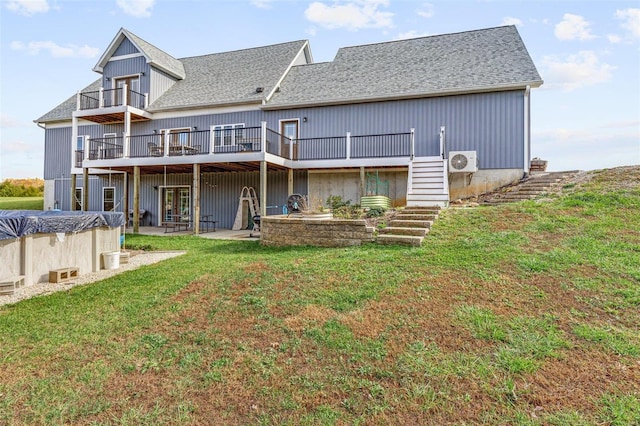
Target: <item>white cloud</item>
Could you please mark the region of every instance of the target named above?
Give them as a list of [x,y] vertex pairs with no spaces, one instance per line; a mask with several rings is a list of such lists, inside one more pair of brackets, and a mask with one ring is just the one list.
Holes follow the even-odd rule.
[[271,7],[272,0],[252,0],[250,3],[254,6],[258,8],[265,9],[270,9]]
[[47,0],[10,0],[5,3],[7,9],[12,11],[26,16],[30,16],[36,13],[46,13],[50,8],[48,4]]
[[523,22],[519,19],[514,17],[507,17],[503,18],[501,25],[509,25],[524,26]]
[[578,40],[582,41],[596,38],[591,33],[589,22],[584,20],[583,16],[566,13],[563,17],[563,20],[555,26],[554,35],[560,40]]
[[423,32],[419,32],[415,30],[410,31],[398,34],[394,39],[395,40],[401,40],[414,38],[425,37],[430,35],[429,33]]
[[136,17],[151,17],[151,10],[156,0],[116,0],[117,6],[121,8],[124,13]]
[[354,0],[346,3],[335,3],[330,5],[320,2],[315,2],[311,3],[304,13],[307,20],[324,28],[331,29],[344,28],[353,31],[365,28],[388,28],[393,27],[393,13],[379,10],[379,8],[388,6],[389,0]]
[[434,14],[434,5],[430,3],[424,3],[421,7],[421,8],[417,10],[417,14],[425,18],[430,18],[435,15]]
[[21,127],[21,123],[13,117],[10,116],[5,114],[0,114],[0,127],[2,128],[17,127]]
[[619,35],[614,34],[611,34],[607,35],[607,38],[610,43],[615,44],[619,43],[623,40],[622,39]]
[[618,131],[602,130],[606,125],[596,127],[575,129],[567,128],[558,128],[532,132],[532,155],[549,160],[549,170],[589,170],[640,164],[640,128]]
[[624,10],[617,10],[615,15],[617,19],[623,20],[621,27],[628,31],[633,38],[640,38],[640,9],[629,8]]
[[569,91],[584,87],[602,83],[610,80],[615,67],[601,62],[595,52],[591,51],[581,51],[574,55],[570,55],[565,58],[560,58],[556,56],[548,56],[544,57],[542,63],[545,70],[541,73],[545,76],[545,84],[547,88],[561,87],[564,91]]
[[21,41],[11,41],[10,46],[11,50],[25,51],[32,55],[39,54],[41,50],[49,51],[50,55],[57,58],[64,57],[73,57],[92,58],[100,54],[100,49],[88,46],[87,45],[81,46],[70,44],[66,46],[60,46],[52,41],[33,41],[26,44]]

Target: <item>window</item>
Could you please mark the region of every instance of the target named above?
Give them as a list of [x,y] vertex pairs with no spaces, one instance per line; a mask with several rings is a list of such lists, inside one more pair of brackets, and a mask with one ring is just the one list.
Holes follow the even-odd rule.
[[181,128],[177,129],[173,129],[169,130],[169,146],[190,146],[191,132],[191,128]]
[[85,136],[79,136],[77,137],[76,146],[76,150],[79,151],[83,151],[84,147],[84,144]]
[[116,95],[116,105],[123,105],[123,93],[124,85],[127,84],[127,103],[128,105],[140,108],[140,95],[139,93],[140,89],[139,78],[131,76],[116,79],[115,86],[117,90],[115,91]]
[[115,209],[115,188],[113,187],[106,187],[104,188],[103,189],[103,211],[114,211]]
[[213,126],[214,136],[214,146],[230,146],[235,145],[242,142],[245,137],[244,123],[235,124],[217,125]]
[[77,211],[82,211],[83,209],[83,188],[76,188],[75,191],[75,195],[74,199],[75,207],[74,209]]
[[115,140],[117,137],[117,133],[104,133],[103,138],[108,142],[115,142]]

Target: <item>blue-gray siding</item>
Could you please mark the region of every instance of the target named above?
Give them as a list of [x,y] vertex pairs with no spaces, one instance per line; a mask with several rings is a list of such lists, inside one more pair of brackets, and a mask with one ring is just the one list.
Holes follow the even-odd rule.
[[[129,76],[145,72],[145,76],[150,74],[150,66],[146,63],[146,59],[142,56],[140,57],[130,58],[125,60],[111,61],[106,64],[103,71],[103,88],[108,89],[115,88],[115,78],[122,76]],[[149,78],[143,78],[140,79],[140,93],[149,93]],[[110,81],[105,80],[109,77]]]
[[[213,125],[244,123],[247,127],[258,126],[265,119],[269,128],[279,131],[279,119],[300,118],[300,138],[343,136],[349,131],[354,135],[406,132],[415,127],[416,156],[439,156],[439,135],[441,125],[446,127],[447,151],[474,150],[478,152],[479,166],[484,169],[524,168],[524,91],[509,91],[503,92],[384,102],[275,111],[252,111],[163,119],[132,124],[132,135],[151,134],[155,130],[170,128],[196,127],[200,130],[207,130]],[[76,143],[71,141],[71,128],[47,130],[45,134],[45,169],[44,174],[46,179],[61,177],[70,170],[71,155],[69,151]],[[101,138],[104,133],[115,132],[121,135],[123,130],[122,124],[104,126],[96,125],[80,126],[78,134]],[[336,142],[327,151],[343,149]],[[308,117],[304,123],[302,117]]]
[[[277,131],[280,119],[300,118],[300,138],[343,136],[349,131],[354,135],[408,132],[410,128],[415,128],[416,156],[435,156],[440,154],[440,126],[446,126],[447,151],[476,150],[482,169],[523,168],[524,118],[524,91],[503,92],[360,104],[309,108],[281,111],[266,111],[267,126]],[[302,117],[308,117],[304,123]]]
[[70,174],[72,153],[72,130],[69,126],[68,128],[47,129],[45,132],[44,159],[44,180],[66,177],[68,178]]
[[149,87],[149,103],[150,105],[170,88],[174,84],[176,80],[172,77],[161,71],[152,67],[150,68]]
[[131,54],[140,53],[139,52],[133,44],[128,38],[124,38],[112,56],[119,56]]

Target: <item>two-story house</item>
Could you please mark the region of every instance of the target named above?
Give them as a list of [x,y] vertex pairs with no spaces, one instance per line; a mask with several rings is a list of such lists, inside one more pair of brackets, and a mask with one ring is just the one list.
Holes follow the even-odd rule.
[[495,28],[341,48],[332,62],[314,63],[308,41],[303,40],[248,49],[177,59],[128,31],[121,28],[94,68],[101,77],[35,121],[45,129],[45,208],[145,212],[134,216],[134,224],[158,225],[178,214],[195,223],[204,215],[215,217],[220,227],[230,229],[236,218],[242,187],[253,187],[257,191],[261,214],[280,214],[289,194],[307,194],[310,199],[324,200],[330,195],[339,195],[356,203],[370,190],[366,182],[373,174],[395,205],[445,205],[452,199],[472,195],[509,183],[528,173],[530,161],[530,89],[543,83],[514,25]]

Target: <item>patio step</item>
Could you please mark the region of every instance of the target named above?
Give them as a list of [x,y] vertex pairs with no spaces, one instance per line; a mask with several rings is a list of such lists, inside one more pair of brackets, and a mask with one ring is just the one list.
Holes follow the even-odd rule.
[[404,227],[396,227],[390,226],[388,227],[377,230],[381,234],[407,235],[424,237],[430,230],[426,228]]
[[407,220],[430,221],[434,221],[437,219],[437,215],[433,214],[415,213],[411,212],[407,213],[401,212],[394,217],[394,220]]
[[377,236],[376,240],[377,244],[390,245],[403,245],[408,246],[419,247],[422,243],[424,237],[409,235],[383,234]]
[[395,220],[390,221],[389,226],[394,227],[403,227],[422,228],[426,228],[426,229],[430,228],[434,221],[426,220],[397,220],[393,219]]

